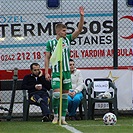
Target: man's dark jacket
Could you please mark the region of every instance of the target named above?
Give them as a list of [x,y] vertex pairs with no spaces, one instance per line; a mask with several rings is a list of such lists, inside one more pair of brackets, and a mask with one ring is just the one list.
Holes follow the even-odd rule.
[[[40,92],[48,92],[46,91],[51,89],[51,82],[46,80],[44,75],[40,77],[35,77],[31,74],[28,75],[26,75],[23,80],[22,85],[22,89],[24,90],[28,90],[29,96],[30,96],[35,93]],[[40,90],[36,90],[35,87],[36,84],[42,84],[42,89]]]

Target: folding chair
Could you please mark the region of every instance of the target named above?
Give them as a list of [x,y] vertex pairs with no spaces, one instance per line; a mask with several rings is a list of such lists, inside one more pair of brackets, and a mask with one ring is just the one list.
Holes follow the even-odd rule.
[[[88,118],[90,119],[94,119],[94,113],[95,107],[95,103],[106,103],[106,101],[109,105],[109,110],[111,113],[114,109],[114,112],[116,116],[118,115],[117,102],[117,89],[113,82],[109,79],[104,79],[106,78],[102,79],[101,78],[99,79],[94,79],[94,81],[89,83],[87,86],[88,94]],[[100,93],[105,93],[106,91],[110,91],[112,92],[110,92],[111,96],[112,97],[108,98],[103,97],[99,98],[98,95],[102,94]],[[113,104],[113,108],[112,106]],[[111,89],[112,87],[112,90]]]
[[87,120],[88,119],[87,112],[87,101],[86,97],[87,91],[86,93],[86,88],[85,88],[82,90],[83,98],[80,103],[79,108],[79,112],[81,120],[83,120],[83,115],[82,106],[84,110],[84,119]]
[[[41,106],[39,104],[34,102],[29,99],[27,95],[28,95],[26,91],[27,90],[23,90],[23,119],[24,121],[28,121],[29,115],[29,111],[30,105],[32,105]],[[51,105],[52,100],[51,89],[49,92],[49,97],[50,95],[49,100],[50,98],[49,107],[52,112],[52,103]]]

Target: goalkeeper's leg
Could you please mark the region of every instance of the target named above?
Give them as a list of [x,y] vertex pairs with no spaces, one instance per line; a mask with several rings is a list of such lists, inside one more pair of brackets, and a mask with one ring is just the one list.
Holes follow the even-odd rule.
[[61,117],[62,121],[62,124],[67,124],[65,121],[66,114],[68,107],[68,94],[67,93],[63,93],[62,96],[62,119]]
[[59,104],[60,92],[53,92],[52,104],[54,112],[54,118],[52,122],[54,124],[56,124],[58,121],[58,112]]

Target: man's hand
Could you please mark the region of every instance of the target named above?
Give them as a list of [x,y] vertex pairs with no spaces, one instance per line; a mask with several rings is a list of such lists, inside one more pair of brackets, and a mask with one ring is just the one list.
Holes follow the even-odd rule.
[[50,73],[45,73],[45,79],[49,81],[51,80],[51,78],[49,74]]
[[43,74],[43,71],[41,69],[40,72],[39,76],[40,78]]
[[42,84],[36,84],[35,87],[37,90],[41,90],[42,88]]
[[77,38],[80,33],[82,32],[84,21],[84,9],[81,5],[81,7],[79,7],[80,19],[78,26],[78,27],[72,34],[72,39],[73,39]]
[[83,16],[84,16],[84,9],[81,5],[81,7],[79,7],[80,15]]

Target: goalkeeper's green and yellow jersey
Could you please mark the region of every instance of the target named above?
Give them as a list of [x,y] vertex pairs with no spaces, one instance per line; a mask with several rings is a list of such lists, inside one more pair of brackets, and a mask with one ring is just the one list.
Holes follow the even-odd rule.
[[[72,34],[70,34],[65,37],[67,38],[63,38],[62,51],[62,71],[70,71],[69,61],[70,57],[70,46],[71,48],[70,43],[72,39]],[[58,41],[55,37],[54,39],[48,41],[46,45],[46,52],[50,52],[51,54],[51,56],[54,51]],[[53,67],[52,68],[52,72],[60,72],[60,63],[58,60],[58,63]]]

